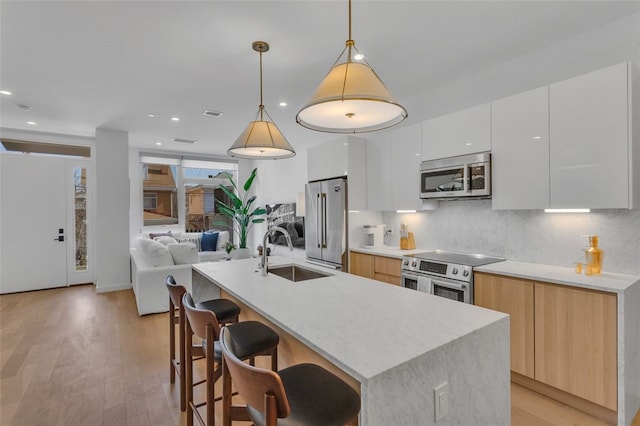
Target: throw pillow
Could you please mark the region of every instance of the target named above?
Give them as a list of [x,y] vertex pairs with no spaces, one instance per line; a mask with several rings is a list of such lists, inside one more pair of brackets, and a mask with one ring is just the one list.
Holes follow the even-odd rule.
[[173,237],[171,230],[163,233],[151,233],[149,234],[149,238],[153,240],[154,239],[161,236],[166,236]]
[[169,266],[174,265],[173,259],[167,247],[158,241],[144,238],[138,238],[136,241],[136,248],[141,251],[143,255],[150,264],[154,266]]
[[224,250],[225,245],[229,239],[229,231],[218,231],[217,251],[218,250]]
[[207,231],[203,233],[201,239],[201,251],[216,251],[217,249],[218,236],[218,232],[211,232]]
[[159,236],[152,239],[159,242],[166,246],[170,244],[174,244],[178,242],[177,240],[172,237],[168,236]]
[[199,256],[196,248],[194,244],[190,243],[174,243],[167,246],[170,253],[176,265],[185,264],[192,264],[199,263]]

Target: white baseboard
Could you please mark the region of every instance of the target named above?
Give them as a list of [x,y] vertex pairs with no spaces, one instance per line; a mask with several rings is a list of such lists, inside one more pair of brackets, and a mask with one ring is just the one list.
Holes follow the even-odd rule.
[[106,286],[100,287],[96,286],[96,293],[104,293],[118,291],[130,289],[132,288],[132,286],[129,282],[125,284],[117,284]]

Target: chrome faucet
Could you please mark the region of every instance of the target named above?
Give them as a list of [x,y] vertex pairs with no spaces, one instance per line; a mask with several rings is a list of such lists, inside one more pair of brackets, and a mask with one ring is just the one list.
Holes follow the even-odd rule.
[[267,242],[268,236],[277,231],[282,232],[286,239],[290,251],[293,251],[293,247],[290,235],[287,230],[279,226],[275,226],[268,229],[264,234],[262,248],[263,246],[261,261],[259,265],[260,271],[262,276],[267,276],[268,270],[267,246]]

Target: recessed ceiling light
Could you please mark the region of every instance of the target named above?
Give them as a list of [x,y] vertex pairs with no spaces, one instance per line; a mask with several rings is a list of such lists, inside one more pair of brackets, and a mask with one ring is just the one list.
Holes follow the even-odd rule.
[[12,95],[12,92],[4,90],[0,90],[0,94],[7,95]]
[[155,118],[156,117],[155,114],[148,114],[146,115],[150,118]]
[[541,136],[535,136],[531,139],[536,140],[542,139],[541,138]]
[[287,103],[285,102],[281,102],[278,104],[282,107],[288,106],[287,105]]
[[471,146],[472,144],[473,143],[469,142],[464,145],[468,146]]
[[171,120],[174,121],[180,121],[180,118],[176,117],[172,117]]
[[156,145],[161,146],[162,144],[162,142],[156,142]]
[[37,125],[37,123],[33,121],[27,121],[27,124],[32,125]]
[[364,57],[364,55],[360,53],[354,55],[354,60],[362,60]]

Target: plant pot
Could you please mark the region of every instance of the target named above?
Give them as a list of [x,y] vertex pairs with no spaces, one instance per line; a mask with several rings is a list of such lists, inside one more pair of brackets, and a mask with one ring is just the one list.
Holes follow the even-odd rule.
[[251,255],[250,248],[240,248],[233,250],[231,253],[231,258],[234,259],[246,259],[251,257]]

